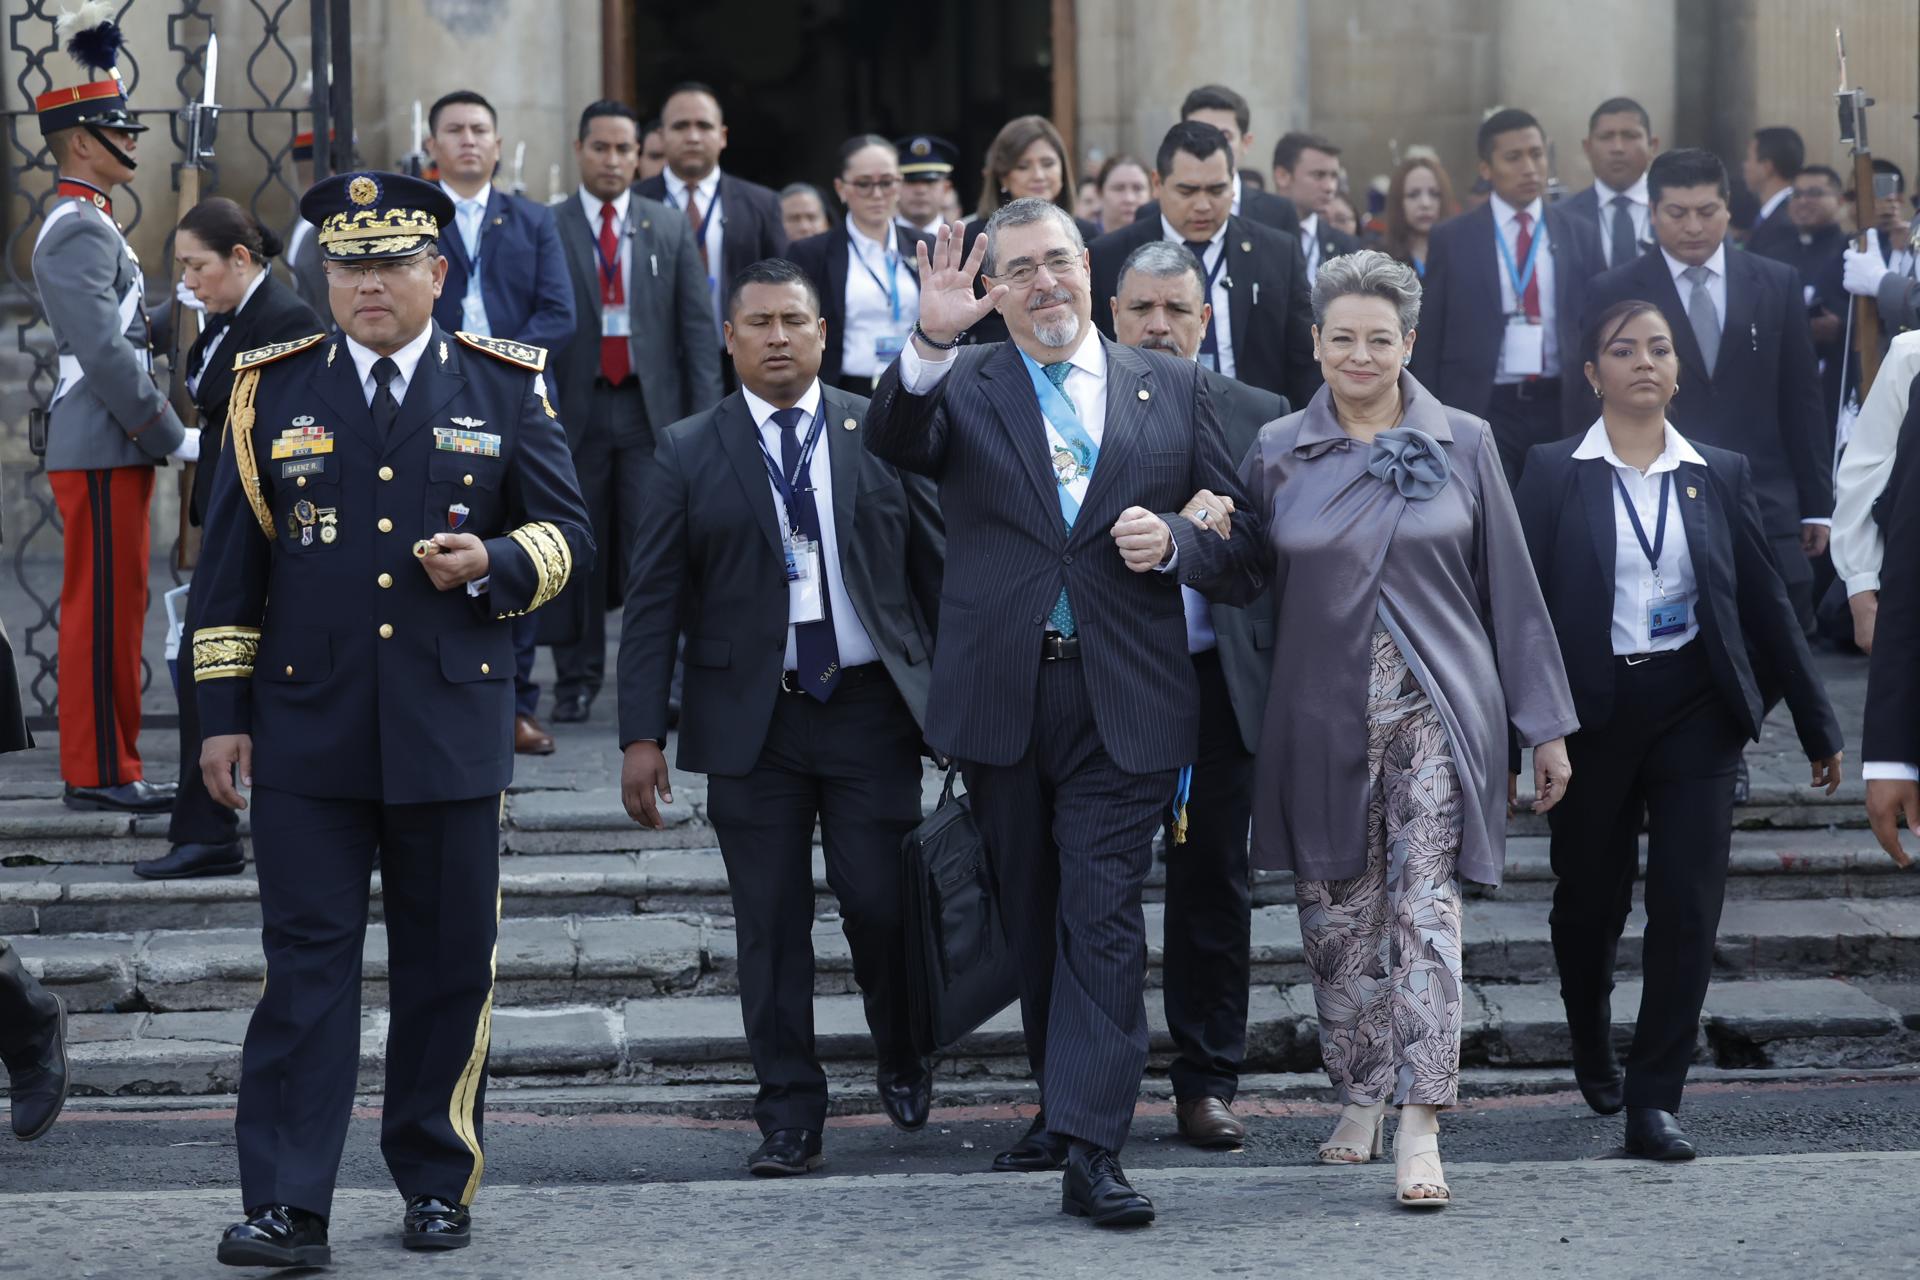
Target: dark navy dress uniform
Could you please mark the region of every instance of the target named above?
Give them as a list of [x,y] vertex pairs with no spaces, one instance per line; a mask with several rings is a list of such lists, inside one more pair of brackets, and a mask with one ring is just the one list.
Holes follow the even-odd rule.
[[[429,327],[390,428],[381,432],[349,337],[318,335],[241,354],[195,589],[205,594],[192,651],[205,733],[253,735],[253,837],[261,890],[267,979],[246,1036],[236,1126],[244,1202],[328,1215],[359,1068],[361,960],[371,871],[378,851],[389,945],[390,1008],[382,1150],[402,1195],[470,1204],[482,1175],[481,1133],[498,919],[498,824],[502,794],[513,773],[513,618],[550,602],[594,553],[566,439],[546,396],[543,349]],[[489,577],[469,587],[437,590],[415,555],[417,541],[448,530],[478,534],[489,552]]]

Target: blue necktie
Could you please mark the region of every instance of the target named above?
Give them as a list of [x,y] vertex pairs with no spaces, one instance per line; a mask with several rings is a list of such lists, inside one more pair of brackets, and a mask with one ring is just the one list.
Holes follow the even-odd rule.
[[[822,545],[818,568],[823,578],[819,585],[823,616],[819,621],[794,625],[798,681],[809,695],[824,703],[831,697],[840,677],[836,634],[833,627],[831,602],[825,579],[825,551]],[[821,524],[810,476],[794,475],[803,445],[798,429],[804,414],[798,407],[776,410],[771,419],[781,428],[781,460],[784,473],[793,480],[794,491],[787,517],[803,538],[821,545]]]
[[[1064,585],[1048,619],[1048,627],[1070,638],[1076,634],[1077,628]],[[1042,367],[1047,377],[1064,395],[1064,384],[1073,367],[1070,361],[1062,361]]]

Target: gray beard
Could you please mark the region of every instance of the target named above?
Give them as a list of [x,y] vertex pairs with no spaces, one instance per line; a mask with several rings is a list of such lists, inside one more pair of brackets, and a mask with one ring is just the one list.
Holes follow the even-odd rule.
[[1080,335],[1080,326],[1077,316],[1069,315],[1057,322],[1042,322],[1036,324],[1034,332],[1038,341],[1050,348],[1064,348],[1073,344]]

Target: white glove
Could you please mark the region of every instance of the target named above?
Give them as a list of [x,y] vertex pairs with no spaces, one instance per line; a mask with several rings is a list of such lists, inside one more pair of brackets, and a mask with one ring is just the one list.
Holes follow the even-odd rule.
[[1854,248],[1850,240],[1843,254],[1843,285],[1847,292],[1859,296],[1876,297],[1881,283],[1890,270],[1880,256],[1878,231],[1870,228],[1867,232],[1870,247],[1864,251]]
[[189,288],[183,278],[176,286],[176,301],[181,305],[198,314],[205,315],[206,307]]
[[187,427],[182,442],[168,457],[186,463],[198,462],[200,454],[201,429],[196,427]]

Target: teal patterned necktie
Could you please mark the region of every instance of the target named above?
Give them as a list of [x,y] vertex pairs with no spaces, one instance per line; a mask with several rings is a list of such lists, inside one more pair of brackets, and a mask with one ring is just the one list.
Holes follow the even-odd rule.
[[[1067,637],[1076,635],[1077,628],[1064,585],[1048,619],[1048,627]],[[1064,393],[1064,383],[1073,366],[1069,360],[1043,366],[1044,372],[1053,385]]]

